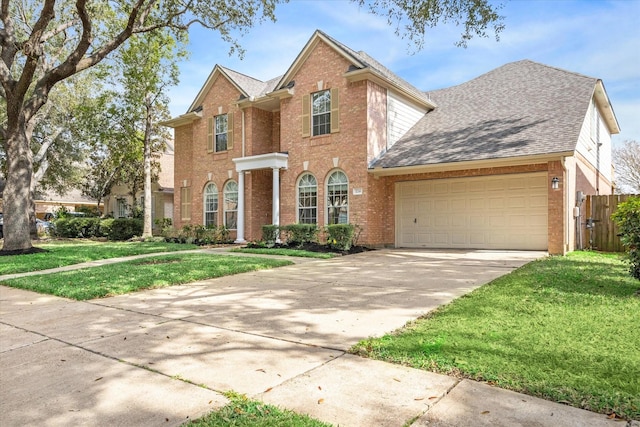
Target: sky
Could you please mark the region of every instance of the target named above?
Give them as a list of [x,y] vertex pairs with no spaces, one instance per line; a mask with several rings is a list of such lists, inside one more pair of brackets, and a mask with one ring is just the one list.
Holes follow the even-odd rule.
[[356,51],[365,51],[398,75],[420,90],[428,91],[461,84],[509,62],[528,59],[602,80],[621,128],[621,133],[613,136],[613,147],[620,146],[624,140],[640,140],[640,0],[504,0],[501,11],[506,27],[496,42],[495,37],[471,39],[467,48],[455,47],[463,29],[451,24],[443,24],[427,30],[423,48],[417,51],[409,41],[395,34],[395,27],[387,24],[386,18],[372,15],[348,0],[293,0],[276,8],[277,23],[267,22],[257,25],[239,39],[245,53],[243,58],[229,54],[229,45],[221,41],[217,32],[197,27],[190,28],[189,58],[179,63],[180,83],[169,92],[172,117],[186,113],[214,66],[218,64],[264,81],[284,74],[315,31],[319,29]]

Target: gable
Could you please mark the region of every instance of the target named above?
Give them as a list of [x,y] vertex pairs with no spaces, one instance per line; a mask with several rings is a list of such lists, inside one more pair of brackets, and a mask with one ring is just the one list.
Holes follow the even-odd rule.
[[597,79],[584,76],[526,60],[508,64],[470,81],[454,87],[430,92],[439,107],[428,113],[415,126],[375,163],[374,167],[387,168],[512,158],[553,154],[570,155],[575,151],[581,129]]

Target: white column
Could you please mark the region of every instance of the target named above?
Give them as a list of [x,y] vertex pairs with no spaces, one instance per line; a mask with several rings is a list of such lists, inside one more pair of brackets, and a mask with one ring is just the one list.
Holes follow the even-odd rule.
[[244,236],[245,224],[245,217],[244,213],[245,207],[245,196],[244,175],[244,171],[238,171],[238,195],[237,218],[237,235],[235,243],[246,243]]
[[279,210],[280,201],[279,182],[279,168],[273,168],[272,201],[272,225],[280,225]]

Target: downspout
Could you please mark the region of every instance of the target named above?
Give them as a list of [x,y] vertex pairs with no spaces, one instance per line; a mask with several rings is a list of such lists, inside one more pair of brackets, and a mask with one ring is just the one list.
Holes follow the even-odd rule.
[[565,185],[563,190],[565,193],[565,205],[566,207],[564,216],[565,220],[564,246],[563,255],[564,255],[569,251],[570,233],[570,227],[573,209],[569,209],[570,204],[569,189],[570,189],[569,182],[569,176],[567,172],[566,161],[566,156],[561,156],[561,164],[563,172]]

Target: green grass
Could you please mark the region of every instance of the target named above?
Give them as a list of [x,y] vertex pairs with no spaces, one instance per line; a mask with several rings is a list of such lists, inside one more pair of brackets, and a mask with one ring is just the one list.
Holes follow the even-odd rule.
[[617,254],[575,252],[566,257],[553,257],[533,262],[468,294],[391,334],[375,339],[364,340],[350,350],[355,353],[427,370],[488,382],[502,387],[601,413],[612,414],[628,419],[640,419],[640,308],[639,282],[628,275],[628,267]]
[[233,252],[250,253],[254,254],[277,255],[312,258],[329,259],[338,256],[338,254],[329,252],[316,252],[305,250],[282,248],[236,248],[231,250]]
[[180,244],[160,242],[101,242],[86,240],[72,240],[68,241],[53,241],[45,243],[36,242],[35,246],[49,251],[25,255],[0,256],[0,275],[36,271],[54,268],[96,260],[151,253],[179,251],[199,248],[195,245]]
[[249,400],[243,397],[236,397],[231,399],[231,402],[219,410],[211,413],[199,419],[188,422],[183,426],[196,427],[289,427],[293,426],[298,427],[330,427],[330,425],[311,418],[309,416],[296,414],[296,413],[259,402]]
[[103,266],[56,273],[31,276],[2,281],[3,285],[79,300],[84,300],[128,293],[143,289],[163,287],[262,269],[272,268],[292,264],[290,261],[273,259],[203,254],[174,254],[129,261]]

